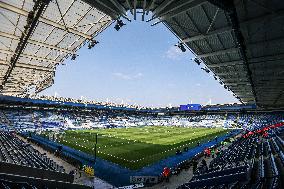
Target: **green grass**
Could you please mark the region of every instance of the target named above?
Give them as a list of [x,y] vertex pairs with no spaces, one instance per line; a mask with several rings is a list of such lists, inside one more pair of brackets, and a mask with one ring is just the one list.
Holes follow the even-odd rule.
[[65,131],[65,132],[60,140],[60,143],[87,153],[94,154],[95,138],[95,133],[98,133],[97,156],[131,169],[138,169],[162,159],[175,154],[176,150],[178,149],[182,150],[184,146],[191,147],[195,147],[198,142],[205,142],[218,136],[225,134],[228,131],[221,128],[214,128],[210,129],[206,128],[187,128],[175,127],[153,126],[146,126],[148,127],[130,128],[125,128],[103,129],[91,130]]

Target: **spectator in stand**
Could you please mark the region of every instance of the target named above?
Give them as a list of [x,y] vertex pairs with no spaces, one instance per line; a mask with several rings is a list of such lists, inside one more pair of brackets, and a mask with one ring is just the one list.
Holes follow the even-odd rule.
[[217,147],[215,150],[216,157],[217,156],[218,158],[219,154],[219,151]]
[[169,182],[170,170],[170,168],[166,167],[165,167],[163,171],[163,177],[165,178],[166,182]]
[[211,152],[209,148],[206,148],[204,151],[205,158],[206,157],[210,157]]
[[202,163],[202,167],[204,167],[205,173],[208,169],[208,167],[206,162],[204,158],[201,163]]
[[216,149],[211,149],[211,154],[213,159],[214,158],[215,150]]
[[206,159],[202,159],[201,163],[203,166],[207,166],[207,164],[205,160]]
[[193,173],[196,172],[197,168],[198,162],[194,159],[192,163],[193,165]]
[[69,173],[69,175],[73,175],[74,176],[75,175],[75,171],[73,170],[72,169]]

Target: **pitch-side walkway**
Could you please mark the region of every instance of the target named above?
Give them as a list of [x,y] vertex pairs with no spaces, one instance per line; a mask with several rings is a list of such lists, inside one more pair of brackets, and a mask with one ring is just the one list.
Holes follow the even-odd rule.
[[[186,170],[182,170],[179,175],[174,175],[170,177],[170,181],[168,182],[163,181],[163,182],[157,184],[151,187],[145,187],[142,189],[175,189],[179,186],[188,182],[192,179],[193,175],[193,169],[191,166],[190,169]],[[204,156],[203,156],[199,159],[198,160],[198,164],[197,168],[199,166],[203,158],[204,159],[205,159],[207,164],[208,166],[213,159],[212,157],[208,157],[204,158]],[[218,150],[223,150],[223,151],[227,149],[230,144],[227,145],[222,147]],[[239,135],[235,136],[237,137],[241,136]]]
[[[97,189],[112,189],[116,187],[114,187],[108,183],[98,178],[91,178],[86,175],[83,171],[80,171],[81,174],[76,174],[74,178],[74,183],[83,185],[95,187],[93,188]],[[78,170],[77,168],[56,156],[54,154],[47,151],[33,143],[29,143],[26,139],[20,136],[17,137],[19,138],[25,142],[31,144],[33,148],[34,148],[43,154],[45,153],[47,157],[51,159],[57,163],[58,164],[63,166],[66,172],[67,173],[68,173],[72,170]]]

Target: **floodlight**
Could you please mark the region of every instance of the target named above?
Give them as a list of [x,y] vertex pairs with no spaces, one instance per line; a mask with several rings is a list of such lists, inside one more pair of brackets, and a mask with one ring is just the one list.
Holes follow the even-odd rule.
[[114,27],[118,32],[122,26],[123,28],[123,26],[127,24],[124,24],[122,20],[117,20],[116,25]]
[[182,52],[186,52],[186,49],[183,44],[184,43],[178,42],[179,43],[174,46],[177,46]]
[[200,69],[204,70],[206,73],[210,73],[210,70],[205,67],[204,67]]
[[198,58],[194,58],[194,60],[199,66],[201,63],[201,62]]
[[95,40],[91,40],[88,46],[88,49],[90,49],[94,47],[95,45],[99,43],[99,42]]
[[125,24],[125,22],[124,24],[122,20],[117,20],[117,24],[121,27],[127,24]]
[[114,28],[118,31],[119,31],[120,27],[117,23]]
[[74,54],[73,54],[71,58],[71,60],[75,60],[77,57],[78,56],[80,55]]

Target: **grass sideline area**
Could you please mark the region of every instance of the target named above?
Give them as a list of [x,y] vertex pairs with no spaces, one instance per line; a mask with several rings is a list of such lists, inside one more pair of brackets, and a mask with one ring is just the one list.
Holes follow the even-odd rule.
[[129,128],[95,129],[97,130],[69,130],[60,135],[59,136],[59,143],[90,154],[95,154],[94,150],[95,142],[95,133],[98,133],[97,156],[101,158],[118,164],[130,169],[138,169],[156,162],[169,156],[174,155],[177,149],[183,150],[184,146],[191,148],[196,146],[198,142],[202,143],[215,138],[217,136],[221,136],[229,131],[222,128],[191,128],[193,127],[186,128],[182,127],[148,126],[143,127]]

